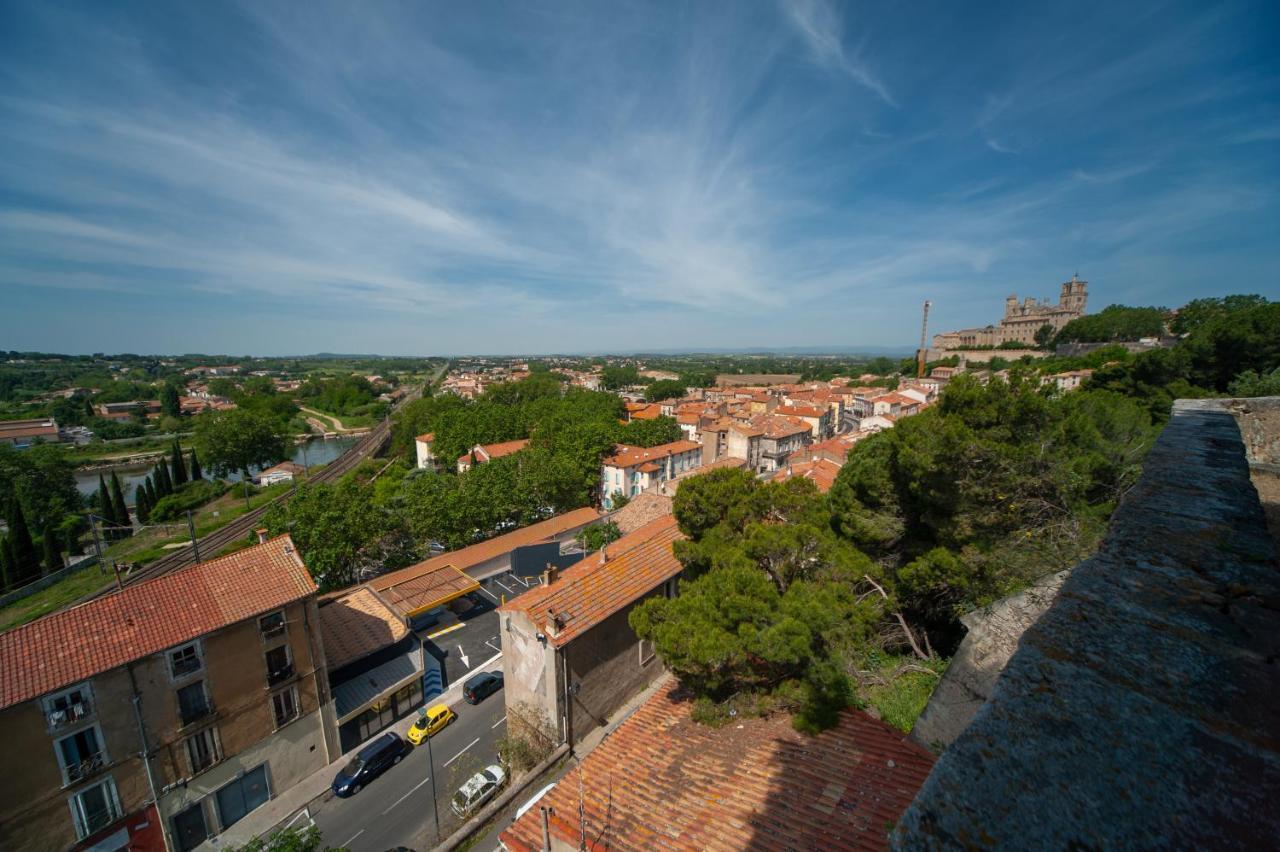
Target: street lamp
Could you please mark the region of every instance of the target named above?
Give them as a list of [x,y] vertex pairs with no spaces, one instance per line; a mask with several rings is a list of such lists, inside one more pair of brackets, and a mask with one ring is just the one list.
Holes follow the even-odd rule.
[[428,770],[431,784],[432,798],[432,806],[435,828],[435,841],[439,844],[440,838],[440,830],[438,808],[438,800],[436,790],[433,755],[431,745],[431,735],[425,737],[427,745],[429,765]]

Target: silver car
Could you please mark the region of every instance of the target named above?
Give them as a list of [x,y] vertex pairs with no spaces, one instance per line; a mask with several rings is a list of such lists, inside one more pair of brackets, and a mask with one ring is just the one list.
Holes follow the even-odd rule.
[[471,777],[455,795],[451,803],[452,810],[460,818],[464,819],[477,810],[493,796],[506,780],[506,774],[502,767],[495,764],[487,767]]

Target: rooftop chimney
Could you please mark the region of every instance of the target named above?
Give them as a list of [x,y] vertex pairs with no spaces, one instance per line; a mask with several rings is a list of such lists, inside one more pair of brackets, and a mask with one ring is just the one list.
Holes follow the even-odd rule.
[[540,577],[541,586],[549,586],[557,579],[558,570],[553,564],[547,563],[545,568]]
[[265,528],[258,528],[256,532],[259,543],[266,543],[268,539],[268,530]]

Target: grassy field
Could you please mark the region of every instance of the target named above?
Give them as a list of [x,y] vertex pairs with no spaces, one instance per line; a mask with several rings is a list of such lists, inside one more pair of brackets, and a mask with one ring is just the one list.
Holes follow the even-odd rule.
[[[0,631],[28,622],[65,606],[114,582],[112,573],[103,574],[94,566],[78,572],[28,597],[0,609]],[[105,551],[109,566],[112,559],[122,565],[126,563],[146,563],[172,552],[165,544],[189,542],[188,525],[183,521],[147,528],[126,539],[108,545]],[[242,488],[233,486],[230,491],[196,511],[194,519],[198,536],[204,536],[293,487],[288,482],[250,491],[250,507],[246,508]],[[252,542],[247,539],[244,543],[229,545],[217,554],[201,554],[203,559],[236,550]]]
[[[876,674],[887,683],[864,688],[862,697],[876,710],[884,721],[906,733],[910,732],[916,720],[923,711],[947,666],[947,660],[922,661],[906,656],[883,657],[879,659]],[[909,664],[928,671],[906,671],[894,677],[893,673],[901,666]]]

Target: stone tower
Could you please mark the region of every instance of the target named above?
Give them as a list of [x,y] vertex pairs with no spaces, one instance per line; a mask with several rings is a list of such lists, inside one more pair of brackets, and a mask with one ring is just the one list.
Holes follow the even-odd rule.
[[1073,274],[1072,279],[1062,284],[1059,305],[1061,309],[1073,312],[1079,316],[1085,313],[1087,298],[1087,281],[1080,280],[1077,274]]

